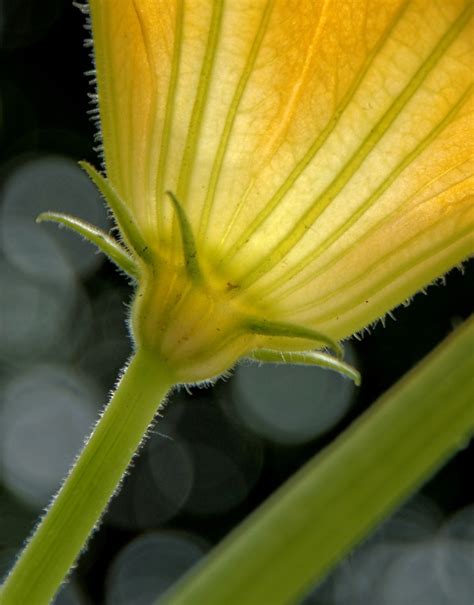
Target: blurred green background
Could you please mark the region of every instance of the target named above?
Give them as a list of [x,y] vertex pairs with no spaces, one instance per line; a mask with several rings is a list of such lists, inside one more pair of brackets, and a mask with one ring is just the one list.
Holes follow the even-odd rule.
[[[76,236],[51,225],[36,226],[33,218],[44,210],[68,211],[107,229],[110,223],[100,198],[77,165],[79,158],[101,164],[94,147],[96,128],[88,117],[93,89],[84,73],[91,69],[83,15],[67,0],[3,0],[0,4],[0,573],[4,575],[83,443],[131,350],[125,322],[132,289],[110,264]],[[363,386],[357,390],[348,380],[323,370],[241,364],[230,379],[218,382],[214,388],[176,391],[140,454],[66,588],[55,602],[59,604],[147,605],[314,454],[323,447],[472,312],[473,262],[448,274],[445,285],[417,295],[409,307],[395,310],[396,319],[374,327],[369,336],[347,343],[347,358],[363,372]],[[473,446],[465,448],[402,509],[304,600],[305,605],[471,605],[474,592],[474,527]]]

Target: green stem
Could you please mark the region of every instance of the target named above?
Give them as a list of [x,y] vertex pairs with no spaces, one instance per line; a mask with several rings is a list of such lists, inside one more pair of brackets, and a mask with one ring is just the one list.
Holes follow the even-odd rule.
[[280,605],[291,603],[320,578],[380,521],[398,506],[450,456],[467,443],[474,429],[474,321],[470,321],[450,337],[417,367],[389,391],[329,447],[311,461],[219,546],[211,554],[206,560],[160,602],[169,605],[261,605],[265,603]]
[[102,515],[140,444],[162,401],[172,384],[172,377],[167,368],[154,356],[144,351],[137,351],[127,368],[111,400],[54,501],[22,553],[0,592],[0,605],[47,605],[51,601]]

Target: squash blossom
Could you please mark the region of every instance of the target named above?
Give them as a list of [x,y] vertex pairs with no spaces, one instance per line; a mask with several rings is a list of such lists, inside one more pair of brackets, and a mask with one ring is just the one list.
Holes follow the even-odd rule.
[[[1,603],[49,603],[73,564],[123,476],[160,404],[173,384],[206,381],[221,375],[243,357],[272,362],[318,364],[344,373],[358,382],[358,372],[342,361],[341,341],[378,319],[473,252],[473,53],[472,0],[89,0],[99,105],[94,110],[102,129],[104,172],[81,163],[108,203],[118,229],[118,239],[77,218],[49,211],[38,218],[67,224],[94,243],[137,283],[129,321],[136,350],[106,409],[67,478],[0,591]],[[341,481],[341,467],[335,485],[350,485]],[[408,485],[399,479],[398,493]],[[380,503],[371,508],[373,520]]]
[[292,361],[327,365],[357,378],[357,373],[335,357],[314,350],[327,346],[340,356],[340,341],[370,324],[468,256],[473,248],[472,143],[472,2],[466,0],[144,0],[90,0],[90,7],[106,178],[90,166],[83,165],[110,204],[120,232],[120,243],[72,218],[48,213],[41,218],[60,220],[88,235],[138,282],[131,313],[131,328],[137,348],[155,353],[172,370],[179,383],[202,381],[220,375],[243,356],[270,361]]

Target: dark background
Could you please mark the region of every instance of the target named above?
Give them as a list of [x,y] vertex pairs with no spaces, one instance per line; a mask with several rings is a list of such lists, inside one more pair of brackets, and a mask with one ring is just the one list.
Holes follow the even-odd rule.
[[[35,226],[33,217],[43,210],[66,210],[107,227],[107,217],[96,194],[74,163],[83,158],[99,166],[94,139],[95,128],[88,118],[90,85],[84,73],[91,68],[80,11],[67,0],[5,0],[0,3],[0,220],[0,437],[0,562],[4,573],[52,494],[97,414],[131,350],[125,322],[132,291],[112,265],[94,253],[76,237],[49,225]],[[344,379],[321,371],[242,367],[231,380],[219,382],[214,389],[175,393],[110,510],[58,603],[123,604],[147,602],[231,529],[316,452],[320,450],[393,383],[437,345],[471,313],[473,264],[466,263],[464,275],[456,269],[447,276],[445,286],[430,287],[426,295],[418,294],[409,307],[395,310],[396,321],[378,325],[361,341],[352,339],[347,351],[363,374],[363,386],[356,390]],[[398,603],[468,605],[474,549],[473,445],[454,457],[386,527],[347,560],[307,602],[316,604],[349,603]],[[287,405],[268,389],[283,376],[294,395]],[[449,550],[445,536],[468,536],[460,549]]]

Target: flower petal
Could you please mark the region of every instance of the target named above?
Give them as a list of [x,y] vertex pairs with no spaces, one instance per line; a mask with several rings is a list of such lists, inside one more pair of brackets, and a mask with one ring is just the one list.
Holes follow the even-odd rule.
[[[472,166],[473,115],[472,76],[472,6],[465,2],[438,3],[415,1],[404,4],[383,33],[349,90],[350,100],[344,99],[322,130],[309,112],[306,131],[313,134],[314,143],[303,158],[284,173],[287,179],[276,193],[262,195],[263,206],[251,199],[239,217],[249,216],[248,225],[226,251],[225,266],[234,283],[277,310],[277,318],[311,326],[340,339],[376,319],[473,252],[474,217]],[[340,28],[334,27],[340,40],[346,31],[342,14]],[[293,123],[306,117],[297,110],[292,118]],[[266,172],[276,169],[278,152]],[[262,176],[255,187],[262,187]]]
[[178,17],[178,3],[161,0],[119,1],[111,0],[91,0],[90,5],[94,38],[94,50],[100,101],[100,113],[105,159],[108,177],[118,194],[129,206],[140,223],[146,220],[152,220],[156,210],[153,184],[156,177],[157,149],[163,136],[163,130],[166,95],[161,92],[167,90],[171,76],[176,31],[174,23]]
[[473,225],[472,175],[472,24],[470,0],[216,0],[176,1],[164,0],[91,0],[107,172],[114,187],[132,210],[150,244],[162,254],[179,250],[179,232],[171,205],[164,201],[164,191],[172,191],[186,210],[204,269],[235,285],[235,296],[248,296],[271,309],[271,318],[306,325],[339,338],[365,326],[472,252],[471,230]]

